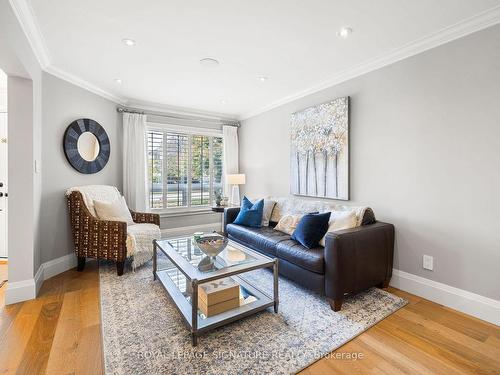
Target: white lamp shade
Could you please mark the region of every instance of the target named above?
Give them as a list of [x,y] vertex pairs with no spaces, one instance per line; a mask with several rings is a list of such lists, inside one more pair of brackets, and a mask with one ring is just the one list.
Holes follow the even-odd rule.
[[246,180],[245,174],[229,174],[226,176],[226,180],[227,184],[232,185],[241,185],[245,184]]

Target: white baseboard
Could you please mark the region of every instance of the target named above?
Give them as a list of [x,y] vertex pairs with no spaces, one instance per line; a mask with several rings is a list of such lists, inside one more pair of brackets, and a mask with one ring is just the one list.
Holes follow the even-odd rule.
[[44,269],[44,265],[42,264],[39,268],[35,275],[34,279],[35,287],[35,297],[32,298],[36,298],[36,295],[38,295],[38,293],[45,279]]
[[74,252],[69,254],[68,254],[50,261],[43,263],[41,267],[43,267],[43,279],[46,280],[50,278],[68,270],[77,266],[77,258]]
[[[34,278],[17,282],[8,282],[5,297],[6,304],[12,304],[36,298],[36,296],[44,281],[77,266],[77,259],[75,253],[71,253],[55,259],[41,264]],[[207,224],[174,228],[162,229],[162,238],[193,234],[195,232],[203,232],[208,233],[221,230],[221,222],[216,222]]]
[[214,231],[221,231],[221,222],[216,222],[214,223],[204,224],[200,225],[180,227],[178,228],[167,228],[161,230],[162,238],[165,238],[192,234],[195,232],[201,232],[210,233]]
[[5,304],[8,305],[32,299],[36,297],[36,287],[34,278],[15,282],[7,282],[7,288],[5,292]]
[[29,279],[16,282],[8,282],[6,291],[5,300],[6,305],[12,304],[36,298],[37,295],[44,281],[58,274],[66,271],[77,266],[77,260],[75,254],[72,253],[41,264],[33,279]]
[[28,279],[15,282],[7,281],[7,287],[5,293],[5,304],[8,305],[32,299],[36,298],[36,296],[43,282],[43,268],[41,265],[38,270],[33,279]]
[[393,273],[390,285],[396,288],[424,298],[467,314],[500,326],[500,301],[489,298],[441,283],[399,270],[393,268]]

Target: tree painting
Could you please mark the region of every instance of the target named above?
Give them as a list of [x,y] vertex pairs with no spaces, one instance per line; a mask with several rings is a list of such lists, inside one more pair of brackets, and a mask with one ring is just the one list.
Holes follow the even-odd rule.
[[348,193],[349,171],[348,149],[349,123],[348,119],[349,107],[349,97],[341,97],[330,102],[311,107],[292,114],[291,121],[291,179],[290,184],[292,194],[339,199],[349,199]]

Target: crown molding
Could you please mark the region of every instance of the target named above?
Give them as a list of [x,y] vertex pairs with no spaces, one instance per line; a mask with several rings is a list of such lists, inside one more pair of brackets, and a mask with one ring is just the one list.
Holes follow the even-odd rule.
[[63,70],[57,67],[52,64],[49,52],[46,46],[45,40],[34,15],[34,12],[29,2],[25,0],[8,0],[26,36],[42,70],[70,83],[82,88],[95,94],[122,105],[124,104],[126,100],[74,75]]
[[35,17],[34,16],[34,12],[29,2],[25,0],[8,0],[27,38],[42,69],[44,69],[50,65],[50,56],[46,44]]
[[117,104],[125,105],[127,100],[124,98],[104,90],[97,86],[72,74],[69,73],[52,65],[48,65],[44,70],[44,71],[57,77],[74,85],[100,96],[113,102]]
[[298,99],[325,89],[423,52],[494,25],[500,23],[500,5],[442,29],[427,36],[416,40],[383,55],[342,71],[326,80],[308,88],[282,98],[268,105],[246,113],[240,116],[235,116],[170,106],[156,103],[142,102],[118,96],[55,66],[51,62],[50,56],[45,41],[36,21],[32,7],[27,0],[8,0],[43,70],[57,77],[121,105],[147,110],[161,112],[167,110],[172,113],[185,114],[198,114],[219,119],[228,119],[237,118],[241,121],[250,118]]
[[306,89],[285,97],[270,104],[254,111],[250,111],[239,117],[240,121],[250,118],[293,101],[347,81],[354,78],[426,51],[470,34],[500,23],[500,6],[495,7],[433,33],[429,35],[411,42],[388,53],[360,64],[351,68],[346,69],[324,81],[318,84]]

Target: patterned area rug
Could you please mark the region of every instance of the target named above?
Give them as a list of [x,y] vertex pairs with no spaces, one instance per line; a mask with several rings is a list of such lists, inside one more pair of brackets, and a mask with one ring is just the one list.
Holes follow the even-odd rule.
[[[325,299],[284,278],[279,279],[280,306],[278,315],[272,312],[272,308],[199,337],[197,347],[192,348],[189,331],[183,323],[181,316],[158,280],[153,282],[151,262],[133,272],[129,270],[121,277],[117,277],[114,264],[100,263],[101,314],[103,327],[105,366],[107,374],[266,374],[290,374],[299,371],[342,345],[405,305],[405,300],[382,290],[374,288],[345,300],[340,312],[333,312]],[[255,281],[265,291],[272,295],[272,273],[264,269],[243,275],[245,279]]]

